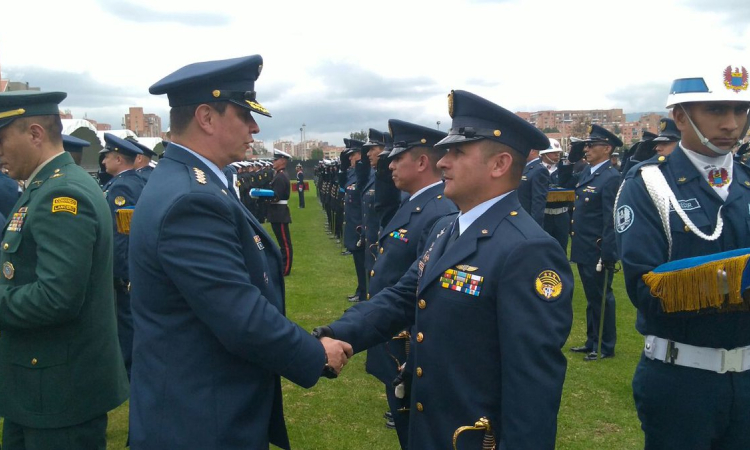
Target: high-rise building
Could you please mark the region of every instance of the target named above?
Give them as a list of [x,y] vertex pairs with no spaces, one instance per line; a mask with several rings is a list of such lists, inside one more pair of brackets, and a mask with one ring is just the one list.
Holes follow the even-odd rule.
[[142,107],[129,107],[129,114],[125,115],[122,128],[132,130],[138,137],[161,137],[162,130],[161,125],[161,119],[158,115],[149,113],[144,114]]

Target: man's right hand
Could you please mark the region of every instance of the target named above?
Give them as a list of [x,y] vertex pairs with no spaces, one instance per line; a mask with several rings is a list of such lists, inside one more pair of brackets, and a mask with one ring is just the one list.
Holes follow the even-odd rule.
[[327,337],[321,337],[320,341],[326,351],[327,361],[326,368],[332,369],[335,374],[338,375],[347,363],[349,358],[353,357],[353,351],[352,347],[349,343]]

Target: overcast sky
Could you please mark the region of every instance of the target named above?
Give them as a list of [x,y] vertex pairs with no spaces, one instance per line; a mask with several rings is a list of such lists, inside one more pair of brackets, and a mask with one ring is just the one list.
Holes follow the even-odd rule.
[[4,78],[70,94],[60,107],[71,110],[76,118],[89,117],[119,128],[130,105],[161,115],[165,129],[169,121],[167,96],[150,96],[148,86],[188,63],[257,54],[264,57],[264,70],[256,85],[259,101],[273,113],[273,118],[258,117],[261,131],[257,138],[269,142],[282,138],[299,141],[303,122],[307,139],[319,138],[338,146],[350,132],[371,127],[387,131],[387,119],[396,118],[445,129],[449,128],[446,97],[451,89],[466,89],[514,111],[623,108],[626,113],[664,110],[667,91],[673,78],[702,75],[712,65],[750,65],[750,0],[629,0],[617,2],[596,0],[383,0],[363,2],[352,0],[274,0],[265,2],[232,0],[28,0],[6,4],[0,16],[0,66]]

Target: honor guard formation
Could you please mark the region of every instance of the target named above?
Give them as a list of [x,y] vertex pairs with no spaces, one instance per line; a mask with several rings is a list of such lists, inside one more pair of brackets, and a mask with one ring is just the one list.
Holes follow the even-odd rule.
[[[89,141],[62,134],[59,108],[67,93],[28,91],[0,93],[0,216],[5,222],[0,249],[0,407],[3,450],[106,449],[108,413],[129,399],[128,445],[134,450],[291,448],[282,404],[281,377],[307,390],[325,378],[347,377],[343,367],[357,353],[366,352],[365,370],[382,383],[384,420],[402,449],[554,449],[568,358],[579,358],[593,371],[617,356],[616,301],[612,286],[617,272],[637,313],[636,330],[643,335],[643,347],[632,382],[633,399],[647,449],[750,449],[750,169],[746,163],[750,102],[747,68],[733,61],[676,79],[665,94],[670,115],[628,147],[616,133],[596,123],[562,143],[493,101],[462,89],[447,94],[450,127],[447,132],[396,118],[343,139],[344,151],[308,165],[277,149],[269,159],[245,159],[254,135],[261,131],[255,115],[271,117],[255,89],[264,65],[260,55],[189,64],[156,81],[148,91],[170,103],[170,134],[162,155],[136,138],[104,133],[99,173],[92,176],[78,165]],[[292,219],[313,189],[324,214],[326,231],[354,271],[338,304],[347,307],[310,332],[287,317],[288,278],[293,268]],[[574,313],[585,319],[585,337],[565,349],[573,324],[574,269],[578,274],[586,304]],[[305,271],[301,252],[295,272]]]

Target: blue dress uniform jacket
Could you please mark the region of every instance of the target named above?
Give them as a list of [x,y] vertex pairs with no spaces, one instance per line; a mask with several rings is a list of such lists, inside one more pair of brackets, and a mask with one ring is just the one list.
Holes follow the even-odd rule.
[[[617,239],[621,254],[626,286],[630,298],[638,310],[637,329],[642,335],[652,335],[696,346],[729,349],[750,344],[750,312],[738,312],[718,314],[678,313],[668,314],[662,311],[660,301],[651,295],[641,276],[668,260],[668,246],[661,221],[637,167],[626,176],[617,207],[632,209],[632,223],[618,222]],[[655,157],[642,164],[657,164],[688,216],[701,231],[709,235],[714,231],[718,209],[722,204],[723,232],[717,240],[707,241],[686,230],[683,222],[674,211],[670,210],[670,232],[673,240],[672,260],[716,253],[750,246],[750,168],[734,162],[733,179],[727,199],[724,203],[698,172],[684,153],[683,148],[679,147],[661,163]]]
[[[579,174],[575,186],[576,196],[572,218],[571,235],[571,261],[586,264],[596,264],[599,260],[615,262],[618,258],[613,223],[613,211],[621,174],[607,161],[592,174],[589,165]],[[557,170],[564,170],[567,166],[562,166]],[[563,183],[563,173],[559,175]]]
[[355,251],[362,231],[362,209],[361,194],[357,187],[357,180],[356,173],[354,168],[350,168],[347,172],[346,184],[344,186],[344,232],[343,241],[344,247],[350,251]]
[[[441,183],[426,190],[414,199],[403,204],[382,232],[378,244],[378,256],[371,274],[371,280],[369,288],[369,298],[373,297],[385,288],[395,285],[424,251],[424,246],[433,225],[441,217],[457,212],[455,204],[443,195],[444,184]],[[394,356],[401,364],[406,361],[403,341],[394,341],[368,349],[366,370],[389,387],[398,374]]]
[[[726,201],[722,201],[685,155],[685,150],[678,146],[669,156],[652,158],[627,173],[617,204],[616,232],[629,297],[638,310],[636,328],[641,333],[699,347],[731,349],[750,345],[750,312],[664,312],[659,299],[651,295],[649,288],[642,279],[643,275],[668,260],[668,245],[661,219],[646,189],[640,170],[643,165],[657,164],[687,216],[703,233],[710,234],[715,230],[719,206],[724,223],[721,236],[713,241],[704,240],[686,229],[686,225],[673,209],[669,214],[669,231],[673,240],[671,259],[675,260],[750,247],[750,169],[735,161],[733,167],[733,178]],[[747,432],[750,422],[750,372],[720,374],[709,370],[677,366],[649,359],[643,354],[636,370],[633,381],[634,399],[646,438],[646,448],[702,448],[743,449],[750,448],[750,437]]]
[[[565,201],[561,202],[557,201],[553,202],[548,201],[545,206],[544,230],[546,231],[559,242],[564,251],[567,252],[570,229],[570,213],[569,209],[573,203]],[[559,170],[556,170],[550,174],[549,182],[550,186],[559,187]]]
[[544,225],[544,210],[549,186],[550,176],[549,172],[539,158],[527,164],[524,169],[520,184],[517,189],[518,193],[518,198],[522,206],[542,228]]
[[379,217],[375,209],[375,171],[371,169],[367,181],[364,185],[362,191],[362,219],[364,231],[366,248],[365,253],[365,269],[368,276],[374,265],[376,259],[380,224],[379,223]]
[[283,417],[280,375],[303,387],[310,387],[317,382],[325,362],[323,346],[303,329],[285,318],[284,289],[280,252],[273,240],[226,186],[206,165],[181,147],[169,145],[142,194],[131,224],[131,291],[135,333],[130,412],[130,441],[132,450],[193,448],[222,450],[233,449],[268,448],[269,442],[286,449],[289,445]]
[[[453,432],[460,426],[471,425],[482,416],[490,418],[502,449],[553,449],[555,444],[556,422],[567,362],[561,350],[571,328],[573,279],[569,264],[558,243],[541,230],[520,205],[515,193],[511,193],[487,211],[464,231],[448,252],[444,251],[455,215],[438,220],[430,235],[427,249],[395,286],[387,288],[374,298],[351,308],[331,327],[336,337],[351,343],[357,352],[390,339],[394,333],[414,323],[416,342],[411,354],[416,368],[411,390],[409,450],[452,449]],[[457,270],[481,279],[481,290],[474,295],[444,287],[446,272]],[[550,298],[539,285],[540,274],[554,272],[559,279]],[[481,432],[460,437],[462,448],[481,448]]]
[[143,167],[142,168],[136,169],[136,173],[145,181],[143,182],[147,182],[150,176],[154,169],[154,168],[149,165]]
[[114,266],[113,271],[114,277],[129,280],[128,263],[128,254],[129,234],[118,233],[116,222],[116,210],[121,208],[134,207],[138,200],[145,185],[144,179],[140,177],[136,171],[132,169],[122,172],[111,179],[102,188],[110,210],[113,223],[114,245]]
[[130,301],[130,295],[128,291],[129,275],[128,267],[129,235],[118,231],[116,215],[117,209],[135,206],[146,182],[136,171],[131,169],[122,172],[111,179],[103,188],[105,197],[110,210],[113,223],[114,249],[114,263],[113,270],[115,291],[117,304],[118,336],[128,377],[131,372],[133,332],[132,315]]

